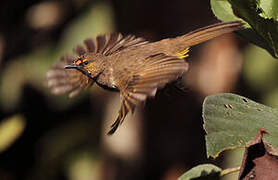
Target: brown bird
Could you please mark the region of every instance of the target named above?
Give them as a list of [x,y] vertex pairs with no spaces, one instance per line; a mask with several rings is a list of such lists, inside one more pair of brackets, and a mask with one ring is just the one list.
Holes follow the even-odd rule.
[[84,41],[85,47],[81,46],[77,46],[74,51],[77,55],[66,55],[61,58],[61,61],[54,65],[47,73],[47,83],[53,94],[60,94],[69,93],[69,97],[73,97],[79,94],[83,90],[88,88],[95,83],[101,87],[110,90],[115,90],[120,92],[121,102],[121,106],[118,117],[111,127],[111,129],[108,133],[109,135],[113,134],[124,120],[129,111],[134,112],[135,107],[146,100],[149,97],[154,97],[158,89],[163,88],[166,84],[177,80],[181,78],[184,72],[188,71],[189,65],[184,59],[188,54],[188,48],[192,46],[219,36],[242,28],[242,23],[234,20],[234,22],[220,23],[201,28],[178,37],[165,39],[155,42],[149,42],[142,38],[137,38],[132,35],[123,36],[122,34],[118,33],[109,34],[97,36],[95,39],[87,39]]

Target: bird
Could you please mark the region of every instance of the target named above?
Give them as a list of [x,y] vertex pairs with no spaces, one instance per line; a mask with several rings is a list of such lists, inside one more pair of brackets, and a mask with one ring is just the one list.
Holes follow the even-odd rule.
[[90,87],[95,83],[99,86],[107,90],[120,92],[121,105],[117,118],[111,126],[108,135],[112,135],[123,122],[129,112],[133,113],[136,107],[145,102],[147,98],[155,97],[157,90],[161,89],[170,83],[180,80],[185,72],[189,70],[189,64],[185,59],[188,55],[189,47],[199,44],[203,42],[230,32],[239,30],[243,28],[242,22],[238,21],[231,22],[221,22],[197,29],[186,34],[172,38],[167,38],[154,42],[150,42],[143,38],[132,35],[123,35],[120,33],[111,33],[100,35],[94,38],[89,38],[84,40],[84,45],[77,45],[73,50],[75,54],[67,54],[62,56],[60,60],[49,69],[46,75],[47,85],[50,89],[52,93],[57,95],[64,94],[68,94],[70,98],[74,97],[84,90]]

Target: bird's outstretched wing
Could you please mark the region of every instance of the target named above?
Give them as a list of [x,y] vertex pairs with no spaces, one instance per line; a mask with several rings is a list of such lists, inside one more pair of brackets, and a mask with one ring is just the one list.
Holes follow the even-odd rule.
[[79,94],[82,90],[86,89],[91,86],[94,82],[94,80],[90,78],[78,71],[73,69],[64,69],[65,65],[72,63],[74,61],[75,57],[71,55],[65,55],[61,58],[60,62],[57,63],[48,71],[46,76],[47,80],[47,85],[51,90],[52,93],[57,95],[62,94],[69,93],[69,97],[73,97]]
[[77,45],[73,50],[76,55],[66,55],[62,57],[60,61],[51,68],[47,73],[47,85],[51,90],[52,94],[62,94],[69,93],[69,97],[73,97],[79,94],[83,90],[89,88],[94,82],[94,80],[78,71],[73,69],[64,69],[65,65],[73,63],[78,57],[83,55],[87,53],[99,53],[107,56],[126,48],[140,46],[149,42],[141,38],[137,38],[132,35],[123,36],[122,34],[118,33],[111,33],[113,34],[100,35],[95,38],[87,39],[83,42],[85,46]]
[[130,35],[124,36],[120,33],[110,33],[112,34],[108,34],[97,36],[96,38],[86,39],[84,42],[85,46],[85,50],[83,47],[83,49],[79,46],[80,51],[79,49],[80,54],[87,52],[96,53],[100,53],[107,56],[119,51],[130,47],[134,47],[142,45],[148,43],[144,38],[137,38],[133,35]]
[[168,56],[162,53],[160,54],[153,55],[145,59],[144,63],[135,71],[125,72],[125,73],[130,75],[121,76],[121,78],[117,79],[116,85],[120,89],[121,97],[121,106],[118,117],[114,123],[112,124],[111,129],[107,134],[111,135],[116,131],[118,127],[124,120],[129,111],[133,112],[136,106],[145,101],[147,97],[154,97],[157,90],[165,86],[166,84],[176,80],[181,77],[183,73],[187,71],[189,64],[182,59],[174,56]]

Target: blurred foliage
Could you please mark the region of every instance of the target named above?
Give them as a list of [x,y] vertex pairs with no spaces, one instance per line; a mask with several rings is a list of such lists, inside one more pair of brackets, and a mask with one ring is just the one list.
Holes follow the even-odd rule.
[[59,43],[58,51],[57,53],[59,57],[64,53],[68,53],[78,44],[82,44],[84,40],[88,38],[89,37],[94,37],[99,34],[104,34],[110,32],[114,32],[114,21],[113,23],[114,16],[111,8],[109,3],[100,3],[98,4],[94,4],[92,8],[91,8],[86,12],[82,14],[68,27],[66,32],[65,32],[60,44]]
[[51,29],[57,26],[61,22],[64,17],[63,14],[64,16],[65,11],[62,6],[63,4],[59,2],[52,1],[50,2],[44,2],[36,4],[31,7],[26,14],[26,20],[29,26],[30,25],[33,29],[38,29],[36,30],[43,29]]
[[[267,92],[271,91],[271,89],[274,89],[278,82],[277,77],[276,79],[274,75],[278,73],[278,65],[274,58],[272,57],[266,52],[260,49],[259,47],[255,46],[249,46],[246,51],[243,71],[244,78],[246,78],[246,80],[250,85],[254,91]],[[267,82],[269,83],[264,83]]]
[[100,4],[95,4],[79,17],[71,24],[67,28],[57,48],[53,48],[53,44],[49,44],[48,46],[40,48],[31,53],[12,60],[6,67],[1,74],[0,81],[2,85],[0,87],[0,105],[4,108],[2,109],[10,110],[14,109],[20,99],[23,85],[29,84],[48,95],[51,99],[50,101],[56,102],[58,105],[63,106],[78,101],[80,97],[69,102],[67,96],[56,96],[50,95],[45,83],[45,74],[51,65],[59,60],[62,55],[66,53],[72,53],[72,49],[78,44],[82,44],[83,40],[89,37],[93,37],[100,33],[103,33],[113,31],[113,13],[108,3],[98,3]]
[[96,179],[100,179],[100,171],[101,173],[100,166],[101,164],[99,159],[96,158],[100,156],[98,154],[90,152],[77,152],[70,157],[68,161],[67,171],[69,179],[70,180],[91,180],[93,176],[95,180]]
[[[94,124],[95,123],[86,117],[78,116],[74,117],[65,124],[63,124],[49,131],[41,138],[37,144],[38,148],[37,151],[39,154],[34,166],[34,173],[31,174],[29,178],[34,179],[55,179],[59,172],[59,168],[63,167],[69,179],[87,180],[89,176],[96,178],[100,175],[97,173],[99,164],[99,159],[100,154],[95,149],[94,144],[92,144],[96,142],[96,137],[92,137],[94,133],[92,133]],[[74,120],[78,119],[78,121]]]
[[45,73],[50,65],[49,57],[51,60],[50,54],[50,50],[45,48],[19,58],[10,62],[4,70],[1,75],[1,82],[2,86],[0,88],[0,95],[1,101],[0,99],[1,106],[5,109],[13,109],[17,104],[20,98],[22,90],[23,85],[29,83],[40,89],[44,89],[43,85]]
[[[32,121],[32,118],[37,117],[35,127],[31,125],[32,129],[27,132],[36,132],[35,137],[32,134],[32,139],[36,145],[35,151],[34,158],[28,156],[28,161],[34,161],[29,172],[24,172],[24,176],[19,179],[58,179],[62,167],[68,179],[77,180],[99,179],[100,168],[100,155],[98,152],[99,147],[96,147],[98,140],[96,121],[97,115],[92,118],[89,113],[91,107],[82,108],[82,111],[88,112],[84,115],[77,112],[72,116],[64,112],[61,118],[57,117],[53,117],[45,112],[45,107],[33,107],[32,101],[23,101],[23,89],[27,84],[43,95],[39,97],[45,97],[48,104],[56,111],[62,108],[66,111],[66,107],[77,105],[87,92],[76,98],[70,99],[66,96],[55,96],[51,94],[46,86],[45,76],[50,66],[59,61],[60,57],[67,53],[72,53],[72,49],[78,44],[82,44],[84,39],[95,36],[98,34],[114,31],[114,17],[110,2],[99,1],[90,4],[77,16],[66,25],[57,44],[50,41],[42,46],[35,47],[33,50],[20,56],[16,56],[5,63],[5,68],[1,69],[0,74],[0,110],[8,113],[18,111],[19,108],[25,108],[31,112],[24,112],[30,117],[27,121]],[[20,116],[16,116],[3,120],[0,125],[0,151],[6,150],[21,134],[25,127],[25,120]],[[34,9],[27,14],[28,23],[36,28],[41,28],[40,31],[48,31],[50,26],[46,24],[32,24],[33,19],[37,20],[41,16],[35,13],[42,13],[42,15],[48,17],[52,11],[46,12],[44,5],[48,5],[47,9],[57,5],[58,9],[63,6],[59,3],[49,3],[43,2],[34,6]],[[6,171],[5,165],[1,166],[0,173],[0,179],[7,176],[7,180],[14,179],[15,174],[20,172],[20,163],[17,164],[14,172]],[[43,126],[49,126],[58,119],[55,126],[46,132]],[[21,153],[9,155],[12,152],[7,152],[9,159],[17,157]],[[81,1],[76,1],[78,7]],[[23,156],[27,153],[22,150]],[[38,97],[35,93],[32,97]],[[33,152],[28,152],[29,156]],[[56,22],[48,22],[50,24]],[[44,122],[45,118],[48,121]],[[19,157],[24,159],[26,157]]]
[[[274,57],[278,58],[278,23],[277,19],[278,9],[277,7],[278,5],[276,0],[248,0],[244,1],[238,0],[226,0],[228,1],[211,0],[211,4],[213,12],[217,17],[223,21],[239,20],[240,17],[242,19],[250,25],[247,25],[248,29],[240,33],[240,34],[251,42],[259,46],[264,48],[270,52]],[[249,28],[252,27],[252,29]]]
[[278,73],[278,65],[275,59],[271,56],[265,51],[255,46],[250,45],[245,51],[244,55],[243,76],[244,79],[248,85],[252,88],[254,92],[262,94],[262,102],[267,105],[274,107],[278,107],[278,81],[276,77]]
[[20,115],[15,115],[13,116],[8,118],[1,121],[0,124],[0,152],[2,152],[4,151],[12,145],[19,137],[23,132],[26,125],[26,122],[24,118]]

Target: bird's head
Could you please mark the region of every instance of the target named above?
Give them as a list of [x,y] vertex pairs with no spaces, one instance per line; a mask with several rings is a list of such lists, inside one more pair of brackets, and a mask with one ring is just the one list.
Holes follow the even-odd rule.
[[91,78],[95,78],[99,73],[100,72],[99,61],[96,60],[99,58],[95,57],[92,57],[84,55],[77,57],[73,62],[72,64],[69,64],[64,67],[66,69],[75,69],[81,72],[87,76]]

